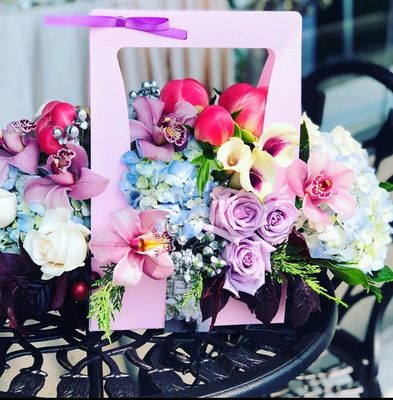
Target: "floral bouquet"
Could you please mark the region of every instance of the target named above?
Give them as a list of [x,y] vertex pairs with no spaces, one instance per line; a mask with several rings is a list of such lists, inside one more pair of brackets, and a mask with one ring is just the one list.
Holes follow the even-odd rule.
[[[286,314],[295,327],[304,324],[311,313],[318,311],[320,295],[345,305],[321,284],[321,274],[327,270],[350,285],[360,285],[381,299],[379,284],[393,280],[393,272],[383,264],[390,239],[393,208],[388,192],[393,186],[378,181],[363,149],[342,127],[324,134],[304,116],[300,129],[283,122],[264,127],[267,88],[238,83],[211,97],[203,85],[194,79],[169,81],[160,92],[155,82],[144,82],[139,92],[131,92],[129,106],[130,148],[121,159],[126,171],[119,185],[129,205],[111,215],[112,231],[90,233],[90,199],[103,192],[109,182],[89,169],[90,120],[87,109],[60,102],[46,103],[33,119],[13,122],[0,132],[0,316],[14,327],[21,327],[27,319],[36,318],[49,311],[56,311],[75,324],[75,311],[83,319],[90,286],[98,289],[90,296],[90,317],[95,318],[108,337],[116,311],[121,310],[125,289],[137,286],[144,275],[156,280],[167,280],[166,317],[169,329],[211,329],[230,298],[245,303],[258,321],[270,324],[286,302]],[[89,269],[91,256],[103,268],[99,275]]]

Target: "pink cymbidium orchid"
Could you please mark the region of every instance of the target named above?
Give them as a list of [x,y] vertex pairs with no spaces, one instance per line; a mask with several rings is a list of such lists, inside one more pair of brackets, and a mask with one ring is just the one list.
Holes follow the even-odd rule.
[[297,196],[303,199],[303,213],[311,222],[327,225],[331,225],[333,221],[326,209],[320,206],[327,205],[332,211],[344,217],[350,217],[353,213],[356,206],[356,201],[354,197],[350,195],[349,190],[354,183],[355,177],[353,170],[339,163],[333,162],[327,153],[311,152],[310,156],[307,164],[299,159],[294,161],[288,173],[287,179],[290,187]]
[[185,125],[193,126],[195,121],[197,110],[193,105],[187,102],[178,102],[174,108],[174,111],[168,114],[163,114],[165,104],[158,99],[141,96],[134,101],[133,105],[137,119],[129,121],[131,143],[137,140],[137,149],[141,156],[150,159],[168,162],[172,160],[175,149],[183,149],[187,143],[189,134]]
[[47,176],[43,177],[32,178],[27,181],[25,187],[25,201],[29,203],[45,203],[47,208],[53,208],[64,207],[72,210],[69,199],[69,197],[76,200],[86,200],[96,196],[103,192],[108,184],[108,180],[97,174],[88,168],[88,157],[86,151],[81,146],[68,144],[66,148],[61,148],[56,154],[49,156],[45,167],[43,168],[48,172]]
[[139,283],[144,273],[152,279],[161,280],[168,278],[174,270],[174,265],[169,253],[172,248],[172,240],[165,230],[167,212],[158,210],[148,210],[139,212],[129,207],[113,214],[111,219],[113,230],[93,237],[90,243],[90,248],[94,256],[102,264],[116,263],[113,274],[113,281],[116,285],[132,287]]
[[28,174],[36,174],[39,160],[39,148],[36,140],[30,137],[29,135],[35,128],[35,124],[25,120],[9,123],[5,130],[0,130],[0,188],[7,178],[9,171],[9,166],[13,166]]

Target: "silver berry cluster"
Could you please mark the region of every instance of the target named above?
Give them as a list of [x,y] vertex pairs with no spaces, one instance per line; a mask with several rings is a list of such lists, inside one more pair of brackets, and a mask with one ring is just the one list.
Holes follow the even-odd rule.
[[135,116],[135,111],[133,107],[133,103],[137,97],[142,96],[159,98],[161,91],[157,84],[157,82],[153,80],[148,80],[150,81],[146,81],[142,82],[141,87],[138,91],[132,90],[129,94],[129,101],[128,106],[129,118],[131,119],[135,119],[136,115]]
[[75,119],[72,124],[68,126],[63,130],[58,127],[53,129],[53,135],[56,140],[62,145],[69,143],[75,144],[79,145],[80,136],[81,132],[87,130],[89,127],[88,119],[88,115],[87,111],[83,108],[78,108],[76,112]]

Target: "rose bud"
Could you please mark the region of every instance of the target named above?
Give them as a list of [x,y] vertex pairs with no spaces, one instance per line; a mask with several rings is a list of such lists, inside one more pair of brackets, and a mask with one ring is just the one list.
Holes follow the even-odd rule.
[[207,142],[215,146],[219,146],[229,140],[234,135],[234,122],[229,112],[219,105],[212,105],[205,108],[199,115],[196,120],[194,128],[195,128],[194,133],[196,139],[200,141]]
[[231,86],[222,93],[218,103],[232,114],[239,112],[235,119],[236,123],[243,129],[258,137],[261,136],[263,127],[267,95],[268,91],[266,87],[261,87],[257,88],[246,83],[238,83]]
[[160,100],[165,103],[163,113],[168,114],[173,112],[175,107],[178,102],[186,102],[190,103],[200,111],[209,105],[209,96],[206,89],[199,81],[189,78],[169,81],[163,88],[160,95]]

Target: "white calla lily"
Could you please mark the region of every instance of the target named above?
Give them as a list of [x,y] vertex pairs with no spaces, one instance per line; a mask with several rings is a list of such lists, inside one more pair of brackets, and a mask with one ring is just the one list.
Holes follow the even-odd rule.
[[260,199],[262,201],[264,197],[272,192],[274,187],[276,174],[276,169],[273,157],[268,153],[256,147],[252,152],[251,161],[240,173],[240,182],[243,189],[255,193]]
[[260,149],[270,154],[278,165],[282,167],[287,167],[292,164],[293,161],[297,155],[297,148],[299,145],[299,132],[295,127],[287,123],[274,123],[265,130],[260,138],[258,145]]
[[249,146],[245,144],[239,137],[233,137],[221,145],[217,153],[217,158],[223,165],[224,170],[230,170],[234,171],[239,172],[250,164],[251,160],[251,150]]
[[8,191],[4,189],[0,189],[0,228],[4,228],[8,226],[15,220],[17,213],[17,199],[15,194]]

